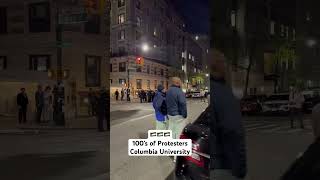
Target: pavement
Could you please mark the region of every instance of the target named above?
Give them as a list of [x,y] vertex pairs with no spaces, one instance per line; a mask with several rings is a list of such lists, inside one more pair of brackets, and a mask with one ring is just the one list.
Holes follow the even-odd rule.
[[21,179],[30,180],[104,180],[109,179],[109,173],[109,150],[108,145],[109,133],[105,132],[102,133],[95,130],[51,130],[36,134],[1,134],[0,137],[1,146],[0,157],[0,167],[1,171],[0,175],[0,179],[7,180]]
[[[311,125],[310,117],[304,116],[305,129],[295,128],[291,129],[288,117],[262,117],[243,117],[246,134],[248,169],[248,174],[246,180],[275,180],[280,178],[280,177],[297,157],[300,153],[304,152],[313,139]],[[133,180],[137,179],[142,180],[174,180],[173,172],[174,168],[174,164],[169,157],[129,157],[127,150],[128,139],[133,138],[146,138],[147,131],[154,128],[154,113],[151,104],[145,103],[141,104],[139,103],[114,102],[110,108],[111,121],[110,148],[110,175],[112,180]],[[200,100],[188,100],[188,106],[189,116],[188,120],[191,122],[207,107],[207,103],[200,102]],[[297,123],[296,127],[299,127]]]

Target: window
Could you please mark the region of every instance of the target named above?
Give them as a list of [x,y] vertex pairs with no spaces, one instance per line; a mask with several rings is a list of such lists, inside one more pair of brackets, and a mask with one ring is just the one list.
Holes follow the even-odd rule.
[[160,71],[160,75],[163,76],[164,76],[164,70],[162,68]]
[[110,72],[114,71],[113,70],[113,64],[110,63]]
[[118,7],[122,7],[125,6],[125,0],[118,0]]
[[157,36],[157,29],[158,28],[154,27],[153,34],[155,36]]
[[154,82],[154,89],[157,89],[158,84],[156,79]]
[[150,65],[147,65],[147,74],[150,74]]
[[49,70],[47,69],[50,69],[50,56],[48,55],[30,55],[29,58],[29,70],[36,71],[41,71],[45,72]]
[[142,80],[141,79],[137,79],[136,81],[136,85],[137,89],[142,89]]
[[150,89],[150,80],[147,80],[147,89]]
[[136,8],[139,9],[141,9],[141,4],[140,0],[137,0],[136,4]]
[[119,72],[125,72],[126,70],[126,62],[123,62],[119,63]]
[[285,27],[286,26],[282,25],[280,27],[281,36],[283,37],[285,32]]
[[119,79],[119,84],[122,85],[126,84],[126,79]]
[[235,28],[236,26],[236,11],[233,10],[231,13],[231,26]]
[[50,7],[48,2],[43,2],[39,3],[34,3],[29,5],[29,31],[32,32],[50,32]]
[[118,17],[118,24],[123,24],[125,21],[125,14],[120,14]]
[[136,31],[136,40],[139,40],[141,37],[141,33],[138,31]]
[[122,55],[126,53],[125,47],[119,47],[119,54],[121,54]]
[[276,22],[272,21],[270,23],[270,34],[273,35],[275,34],[275,23]]
[[8,33],[7,32],[7,9],[4,7],[0,7],[0,34]]
[[100,32],[100,16],[98,15],[91,15],[87,22],[85,22],[85,31],[86,33],[99,34]]
[[100,86],[100,82],[101,80],[100,75],[101,75],[100,71],[101,63],[101,57],[99,56],[92,56],[86,55],[85,58],[86,63],[85,61],[86,71],[86,86],[89,87],[95,87]]
[[7,67],[7,60],[6,56],[0,56],[0,70],[5,70]]
[[154,75],[157,75],[157,67],[154,67]]
[[142,22],[141,17],[137,17],[137,26],[140,27]]
[[141,66],[137,66],[136,71],[137,72],[142,72],[142,67]]
[[120,30],[118,33],[118,40],[124,40],[125,38],[125,30]]

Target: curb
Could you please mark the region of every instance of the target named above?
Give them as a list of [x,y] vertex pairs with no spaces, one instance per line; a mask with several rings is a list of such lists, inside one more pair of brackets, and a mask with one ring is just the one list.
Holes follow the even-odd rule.
[[0,130],[0,134],[7,134],[22,135],[36,135],[41,133],[40,130]]

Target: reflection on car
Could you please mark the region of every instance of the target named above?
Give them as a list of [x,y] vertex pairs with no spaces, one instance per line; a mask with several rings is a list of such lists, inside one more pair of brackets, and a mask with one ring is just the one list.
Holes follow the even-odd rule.
[[192,156],[182,156],[177,157],[175,172],[177,179],[198,180],[209,180],[209,166],[210,162],[209,149],[209,134],[210,130],[209,126],[209,122],[210,112],[208,107],[194,122],[187,125],[184,129],[180,137],[182,139],[192,139],[192,149],[193,151]]

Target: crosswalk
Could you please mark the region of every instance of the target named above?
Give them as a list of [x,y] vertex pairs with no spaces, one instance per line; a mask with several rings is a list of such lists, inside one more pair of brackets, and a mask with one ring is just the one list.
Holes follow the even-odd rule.
[[309,119],[305,119],[304,122],[304,129],[300,129],[300,122],[295,121],[295,128],[291,128],[289,119],[288,121],[279,121],[281,122],[273,121],[268,121],[264,120],[260,119],[262,120],[248,120],[243,122],[244,126],[247,133],[283,133],[287,134],[296,133],[303,133],[312,134],[312,129],[311,120]]

